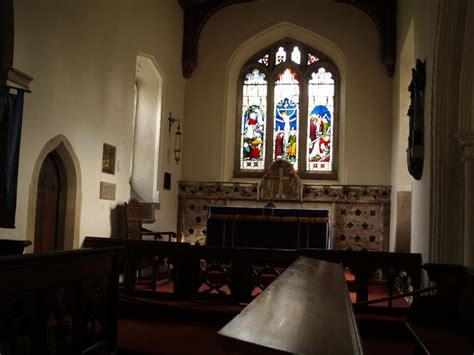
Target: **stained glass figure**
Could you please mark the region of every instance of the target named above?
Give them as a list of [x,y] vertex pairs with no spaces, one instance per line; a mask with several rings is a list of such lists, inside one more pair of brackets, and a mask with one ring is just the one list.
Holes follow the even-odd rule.
[[295,46],[291,54],[291,60],[297,64],[300,64],[301,62],[301,53],[298,47]]
[[290,161],[295,169],[297,169],[298,154],[297,150],[298,140],[299,101],[299,83],[296,77],[296,73],[292,72],[290,69],[286,69],[283,73],[279,75],[278,79],[275,84],[274,97],[274,120],[273,155],[274,159],[282,158]]
[[268,66],[269,62],[269,55],[267,54],[265,55],[257,61],[260,63],[266,66]]
[[278,51],[276,52],[275,59],[275,64],[277,65],[281,63],[286,61],[286,52],[283,47],[279,47]]
[[322,171],[331,171],[333,163],[333,146],[332,148],[333,136],[334,102],[334,80],[331,73],[326,71],[324,68],[319,68],[317,73],[313,72],[308,84],[308,120],[307,157],[306,170],[315,172]]
[[251,72],[246,74],[243,85],[242,102],[241,142],[240,155],[240,168],[244,170],[258,170],[264,168],[265,138],[264,134],[265,130],[265,116],[267,104],[267,83],[264,73],[260,73],[258,69],[255,69]]
[[310,53],[308,53],[308,57],[307,64],[310,65],[318,61],[319,59],[319,58],[315,56]]

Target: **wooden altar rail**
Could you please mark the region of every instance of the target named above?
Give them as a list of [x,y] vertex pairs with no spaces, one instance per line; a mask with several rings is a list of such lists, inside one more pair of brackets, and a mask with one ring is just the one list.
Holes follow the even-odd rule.
[[[410,285],[415,289],[420,288],[421,264],[421,254],[327,250],[317,249],[281,250],[230,248],[195,246],[185,243],[162,242],[91,237],[86,237],[83,246],[94,248],[117,246],[125,246],[121,258],[121,267],[124,277],[124,292],[129,295],[138,294],[166,296],[165,293],[153,292],[153,285],[148,284],[148,289],[143,290],[143,284],[137,289],[137,271],[145,259],[154,266],[166,264],[171,270],[170,274],[173,285],[172,293],[167,296],[188,299],[197,299],[210,298],[239,303],[248,303],[253,299],[258,288],[263,289],[299,256],[304,256],[342,264],[344,268],[349,268],[355,279],[350,287],[356,292],[358,302],[368,301],[369,284],[379,268],[389,283],[389,297],[393,294],[394,283],[403,284],[403,280],[410,280]],[[392,308],[391,300],[387,307]]]
[[96,250],[76,250],[72,251],[9,256],[0,256],[0,353],[5,355],[24,354],[44,354],[48,353],[77,355],[108,354],[116,351],[117,323],[118,274],[118,249],[104,248]]

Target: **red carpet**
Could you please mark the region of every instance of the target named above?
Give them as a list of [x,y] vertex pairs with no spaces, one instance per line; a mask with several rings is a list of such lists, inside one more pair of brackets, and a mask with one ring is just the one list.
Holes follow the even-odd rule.
[[[224,349],[216,342],[216,333],[222,326],[205,325],[170,322],[125,319],[120,319],[118,325],[118,337],[119,355],[186,354],[200,355],[219,354],[239,354]],[[396,355],[413,354],[414,348],[401,322],[387,320],[367,319],[360,319],[358,322],[365,355]]]
[[236,354],[238,353],[226,351],[216,343],[216,334],[221,326],[214,326],[194,324],[188,324],[168,322],[126,319],[120,319],[118,325],[118,340],[119,354],[145,354],[149,355],[154,354],[193,354],[197,355],[222,354]]
[[[166,310],[156,304],[163,302],[158,300],[150,301],[141,299],[141,309],[134,317],[133,306],[123,313],[127,315],[118,321],[118,355],[187,354],[239,354],[224,349],[217,342],[216,332],[225,325],[227,321],[223,321],[224,318],[203,319],[208,311],[200,304],[198,313],[190,313],[186,311]],[[357,315],[358,324],[365,355],[395,355],[412,354],[414,349],[413,345],[403,323],[404,317],[398,317],[367,315]],[[386,297],[388,296],[388,289],[384,283],[372,283],[369,287],[369,300]],[[165,293],[173,293],[173,281],[167,283],[157,282],[157,291]],[[137,290],[151,290],[151,284],[149,280],[143,280],[137,284]],[[398,308],[408,308],[407,302],[403,299],[393,300],[393,307]],[[212,309],[213,314],[227,312],[221,307],[217,306]],[[369,307],[387,307],[387,302],[372,305]],[[189,304],[181,304],[174,302],[174,306],[187,308]],[[152,309],[147,309],[147,302],[155,303]],[[350,292],[351,301],[355,303],[355,293]],[[229,309],[231,316],[239,311],[235,309]],[[230,292],[225,285],[222,289],[225,293]],[[183,320],[183,311],[190,315]],[[348,274],[345,278],[351,281],[352,275]],[[254,289],[254,294],[260,293],[261,289]],[[207,287],[201,285],[200,293]]]

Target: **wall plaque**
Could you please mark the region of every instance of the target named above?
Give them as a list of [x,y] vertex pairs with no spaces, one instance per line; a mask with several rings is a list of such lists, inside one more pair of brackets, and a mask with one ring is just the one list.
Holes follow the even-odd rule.
[[116,196],[116,184],[101,181],[100,184],[100,194],[99,198],[101,199],[108,200],[115,200]]

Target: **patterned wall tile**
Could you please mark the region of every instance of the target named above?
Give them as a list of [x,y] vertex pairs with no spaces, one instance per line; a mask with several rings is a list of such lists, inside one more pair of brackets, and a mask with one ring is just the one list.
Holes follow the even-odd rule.
[[[344,249],[378,251],[388,251],[389,244],[390,204],[390,187],[380,186],[315,185],[303,184],[303,190],[302,203],[303,209],[306,203],[322,202],[333,203],[331,210],[331,220],[333,235],[333,249]],[[227,206],[229,201],[240,200],[257,201],[258,193],[257,183],[201,182],[180,182],[179,186],[178,221],[178,234],[187,242],[205,244],[207,220],[207,209],[209,205]]]
[[336,204],[335,210],[334,241],[334,248],[344,250],[350,249],[355,250],[384,251],[384,241],[385,227],[383,221],[383,210],[382,205],[360,203],[344,204]]

